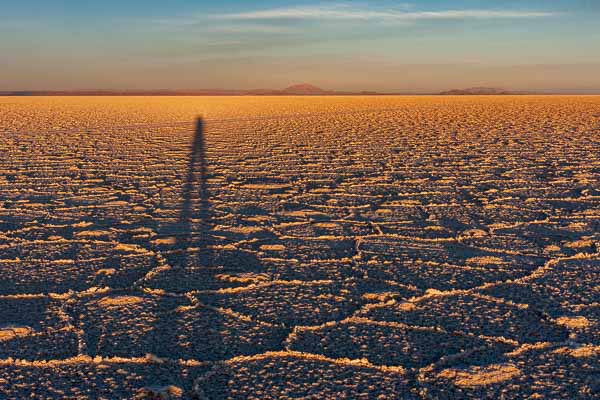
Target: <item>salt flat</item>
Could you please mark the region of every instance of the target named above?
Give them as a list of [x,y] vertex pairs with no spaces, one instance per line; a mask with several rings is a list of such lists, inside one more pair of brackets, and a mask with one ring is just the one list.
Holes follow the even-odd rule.
[[446,398],[600,398],[600,96],[357,97],[0,97],[0,399],[112,399],[151,398],[153,392],[172,399],[365,398],[441,399]]

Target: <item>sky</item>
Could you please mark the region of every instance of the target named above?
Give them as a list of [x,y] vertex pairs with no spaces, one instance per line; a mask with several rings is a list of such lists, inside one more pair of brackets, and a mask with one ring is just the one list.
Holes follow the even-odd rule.
[[431,0],[409,2],[384,0],[327,2],[320,1],[240,0],[203,1],[199,0],[115,0],[92,1],[56,0],[0,0],[0,90],[155,89],[232,89],[281,88],[297,83],[307,82],[331,90],[372,90],[388,92],[422,93],[469,87],[499,87],[507,89],[587,93],[600,92],[600,0],[515,1]]

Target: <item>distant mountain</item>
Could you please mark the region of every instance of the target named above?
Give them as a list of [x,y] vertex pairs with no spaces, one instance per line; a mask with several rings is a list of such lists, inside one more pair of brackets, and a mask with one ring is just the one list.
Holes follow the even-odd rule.
[[472,87],[474,88],[458,89],[454,89],[438,93],[441,95],[504,95],[525,94],[522,92],[511,91],[499,88],[479,87]]
[[357,92],[348,92],[328,91],[307,83],[293,85],[281,90],[277,89],[262,89],[244,90],[212,89],[180,90],[170,90],[166,89],[158,90],[84,90],[62,91],[0,91],[0,96],[280,96],[284,95],[289,96],[339,95],[377,95],[381,93],[369,91]]
[[[390,95],[507,95],[542,94],[558,94],[557,92],[547,91],[532,92],[507,90],[499,88],[481,87],[475,87],[463,89],[454,89],[437,93],[429,92],[425,93],[405,92],[385,92],[365,91],[355,92],[326,90],[307,83],[293,85],[283,89],[162,89],[138,90],[59,90],[34,90],[12,91],[0,91],[0,96],[320,96],[367,96]],[[574,90],[569,92],[563,91],[562,94],[599,94],[600,92],[590,91],[580,91]]]
[[290,86],[280,91],[284,94],[289,95],[323,95],[332,93],[315,86],[307,83],[299,84]]

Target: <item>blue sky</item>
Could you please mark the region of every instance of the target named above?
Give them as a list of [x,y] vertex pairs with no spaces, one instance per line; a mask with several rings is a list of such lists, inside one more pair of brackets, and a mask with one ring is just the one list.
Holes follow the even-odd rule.
[[436,0],[415,2],[387,1],[294,2],[288,1],[232,1],[210,2],[185,0],[145,1],[105,0],[101,2],[2,0],[0,11],[0,51],[4,65],[0,80],[0,90],[109,88],[120,89],[197,88],[275,88],[306,81],[331,89],[423,92],[470,86],[497,86],[518,89],[580,91],[599,91],[600,41],[600,0],[564,1],[448,1]]

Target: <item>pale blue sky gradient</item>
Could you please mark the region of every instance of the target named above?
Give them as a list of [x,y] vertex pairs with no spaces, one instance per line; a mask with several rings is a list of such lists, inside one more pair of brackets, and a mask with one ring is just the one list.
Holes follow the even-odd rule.
[[426,92],[473,86],[490,86],[526,90],[572,91],[587,92],[600,91],[600,23],[600,0],[565,1],[449,1],[435,0],[410,3],[384,0],[367,2],[269,1],[232,1],[210,2],[186,0],[153,1],[149,0],[86,2],[68,0],[12,2],[2,0],[0,11],[0,56],[3,65],[0,77],[0,90],[113,89],[280,88],[297,82],[310,82],[328,89]]

